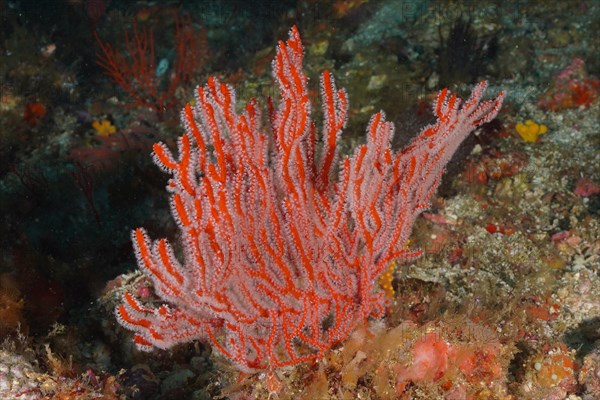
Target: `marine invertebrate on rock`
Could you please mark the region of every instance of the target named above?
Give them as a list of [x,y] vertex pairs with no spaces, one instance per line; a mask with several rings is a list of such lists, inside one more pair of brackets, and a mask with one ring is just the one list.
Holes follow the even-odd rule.
[[515,129],[521,138],[527,142],[537,142],[539,135],[545,134],[548,129],[546,125],[540,124],[528,118],[524,123],[518,123],[515,125]]
[[168,185],[172,212],[181,230],[184,262],[180,262],[166,239],[151,241],[143,228],[136,229],[132,234],[139,267],[152,281],[156,294],[167,303],[158,307],[146,306],[128,292],[116,312],[119,322],[136,333],[134,340],[140,349],[165,348],[195,339],[205,339],[243,370],[270,369],[316,359],[343,339],[368,318],[382,316],[387,298],[377,287],[377,280],[393,260],[406,260],[421,254],[405,247],[416,217],[428,207],[448,161],[461,142],[473,129],[497,116],[504,94],[484,102],[485,82],[479,84],[465,103],[444,88],[434,102],[435,123],[424,128],[405,149],[396,152],[390,147],[394,129],[382,111],[372,116],[367,132],[367,143],[358,147],[350,157],[340,157],[337,144],[346,119],[348,103],[346,92],[338,88],[327,70],[320,77],[323,111],[322,142],[317,144],[306,75],[302,71],[303,49],[297,28],[291,28],[288,41],[279,43],[272,71],[279,88],[278,104],[269,99],[269,125],[264,127],[256,100],[251,100],[239,114],[233,88],[211,77],[205,87],[197,87],[195,106],[187,105],[181,115],[186,132],[179,140],[177,158],[162,142],[154,145],[154,161],[171,176]]
[[92,126],[99,136],[109,136],[115,133],[116,133],[116,128],[110,121],[106,119],[101,119],[103,120],[96,120],[92,122]]

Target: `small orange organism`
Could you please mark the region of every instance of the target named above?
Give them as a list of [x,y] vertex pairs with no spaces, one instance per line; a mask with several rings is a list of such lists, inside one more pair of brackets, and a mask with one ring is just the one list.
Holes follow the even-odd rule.
[[548,388],[554,387],[560,385],[572,385],[576,382],[575,375],[575,364],[572,353],[564,344],[560,343],[556,347],[545,354],[534,360],[535,380],[538,384]]
[[40,102],[34,102],[26,104],[23,116],[24,121],[32,128],[35,127],[39,120],[40,120],[45,116],[47,111],[45,106]]
[[110,121],[106,119],[101,119],[103,120],[96,120],[92,122],[92,126],[97,132],[100,136],[104,136],[106,137],[116,133],[116,128]]
[[396,265],[395,261],[391,261],[389,268],[385,272],[380,275],[378,282],[380,286],[383,290],[389,299],[393,299],[395,295],[395,291],[392,285],[393,277],[394,279],[394,274],[396,269]]
[[534,120],[529,119],[522,123],[518,123],[515,125],[515,129],[521,138],[527,142],[537,142],[539,135],[546,133],[548,129],[546,125],[536,123]]

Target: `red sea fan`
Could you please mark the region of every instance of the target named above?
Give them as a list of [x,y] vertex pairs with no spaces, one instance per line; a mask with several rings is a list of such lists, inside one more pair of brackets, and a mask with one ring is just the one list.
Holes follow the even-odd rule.
[[179,139],[177,158],[161,143],[154,145],[154,160],[171,178],[167,186],[171,196],[171,208],[182,234],[183,261],[178,260],[166,239],[151,241],[143,228],[132,232],[139,267],[152,281],[157,295],[166,303],[158,307],[144,305],[128,292],[115,312],[120,323],[135,332],[135,341],[140,349],[165,348],[195,339],[205,339],[240,368],[247,371],[276,368],[319,358],[335,344],[343,340],[367,318],[381,316],[387,300],[375,283],[393,259],[405,260],[420,254],[405,247],[416,217],[430,206],[430,199],[438,187],[445,166],[463,139],[476,127],[496,117],[505,94],[484,102],[485,81],[475,87],[470,98],[464,103],[446,89],[441,91],[433,107],[437,121],[423,130],[403,151],[393,151],[390,145],[395,129],[381,111],[372,117],[367,130],[367,143],[357,148],[351,157],[340,157],[337,144],[347,116],[347,92],[336,87],[333,77],[325,70],[320,79],[323,114],[321,144],[317,144],[306,75],[302,72],[303,50],[298,30],[294,26],[286,43],[280,41],[272,71],[279,88],[278,104],[270,104],[270,126],[264,126],[256,101],[249,102],[242,113],[237,112],[234,89],[211,77],[206,86],[197,88],[195,105],[186,105],[181,116],[187,132]]

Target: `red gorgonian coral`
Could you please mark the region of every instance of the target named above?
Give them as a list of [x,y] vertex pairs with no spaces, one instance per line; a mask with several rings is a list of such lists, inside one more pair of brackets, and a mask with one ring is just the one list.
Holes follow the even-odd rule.
[[236,111],[235,90],[211,77],[206,86],[197,88],[195,106],[187,104],[181,115],[186,132],[179,140],[177,158],[162,143],[154,144],[154,159],[171,177],[168,184],[173,214],[181,230],[183,262],[178,260],[166,239],[151,241],[141,227],[132,233],[139,267],[152,281],[157,294],[166,303],[158,307],[144,305],[128,292],[115,312],[120,323],[135,332],[135,341],[140,349],[165,348],[199,338],[209,340],[214,347],[243,370],[271,369],[319,358],[335,344],[347,338],[354,328],[369,317],[382,315],[386,300],[375,282],[393,259],[406,259],[420,254],[405,247],[416,216],[430,206],[430,199],[438,186],[444,167],[463,139],[476,127],[493,119],[501,108],[503,93],[493,100],[481,101],[487,84],[481,82],[464,104],[446,89],[441,91],[433,108],[438,121],[424,129],[403,151],[393,151],[389,145],[395,129],[381,111],[372,117],[367,132],[367,143],[358,147],[351,157],[339,157],[337,143],[346,119],[348,105],[345,91],[338,89],[327,70],[320,79],[323,110],[322,141],[316,144],[316,127],[312,117],[306,77],[302,71],[303,49],[297,28],[292,27],[287,43],[280,42],[272,71],[279,88],[279,104],[270,103],[270,124],[264,125],[256,101],[250,101],[241,114]]

